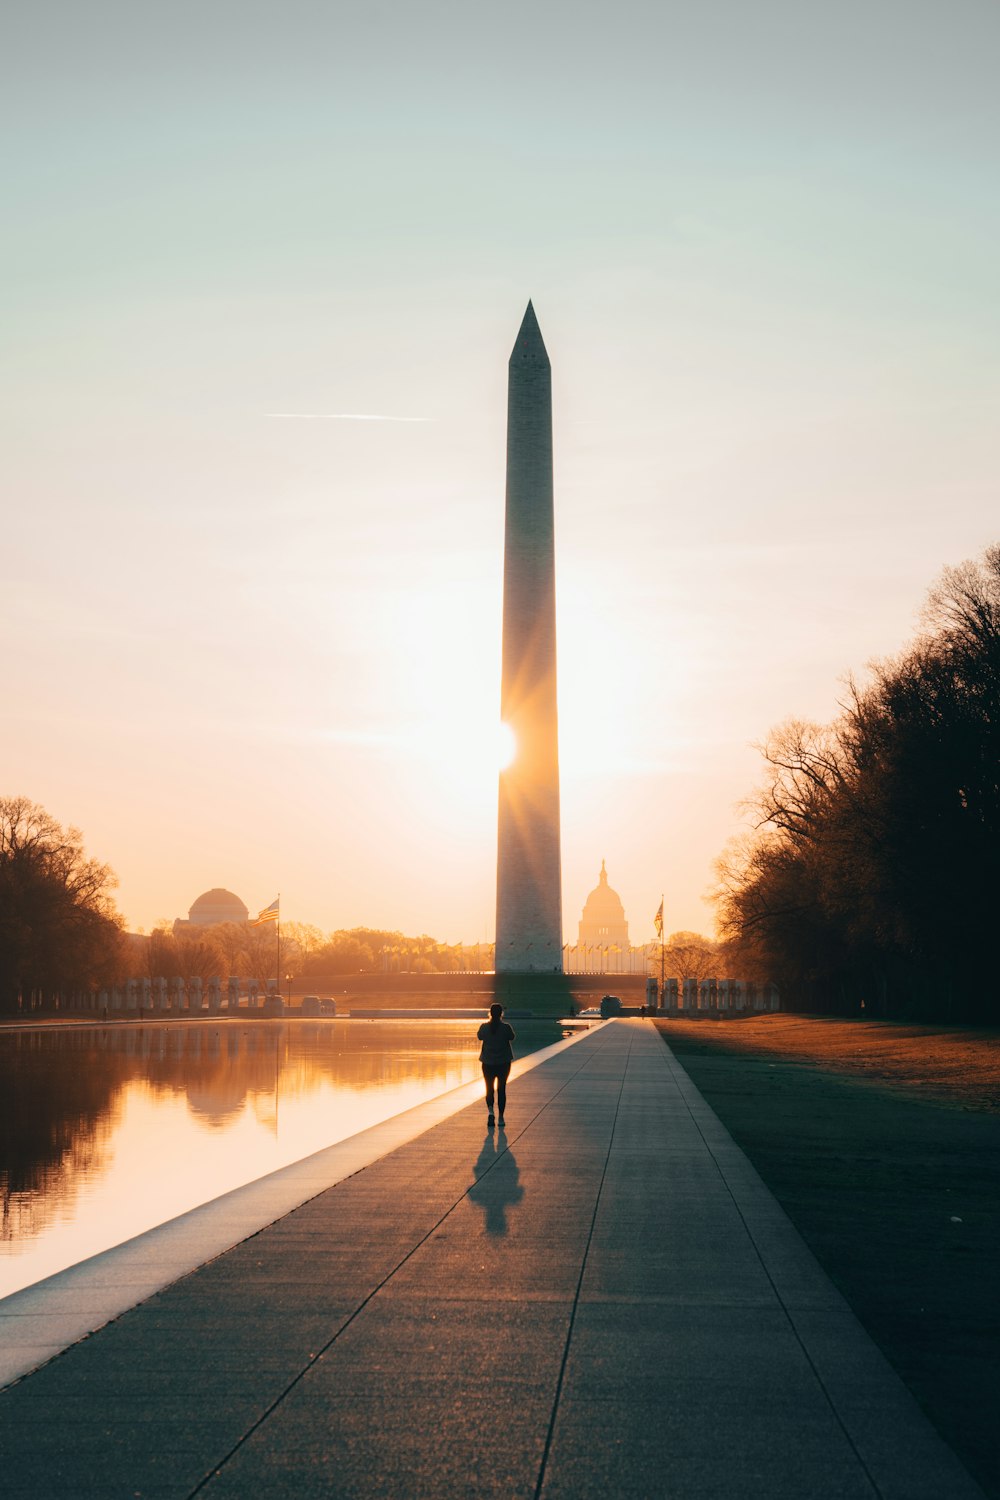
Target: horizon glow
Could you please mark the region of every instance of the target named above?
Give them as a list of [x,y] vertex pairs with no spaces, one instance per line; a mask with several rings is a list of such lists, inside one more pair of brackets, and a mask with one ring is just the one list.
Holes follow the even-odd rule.
[[3,113],[8,189],[2,289],[7,333],[0,372],[8,503],[0,610],[4,648],[4,791],[37,800],[120,876],[119,904],[131,929],[183,914],[200,891],[223,885],[256,910],[280,888],[289,917],[329,930],[366,924],[472,943],[493,933],[506,359],[530,296],[553,364],[564,921],[570,934],[603,859],[639,943],[665,890],[666,929],[712,931],[711,869],[762,772],[754,745],[785,717],[833,718],[844,674],[903,647],[936,574],[997,540],[1000,100],[994,82],[1000,11],[966,0],[948,8],[890,0],[817,12],[716,0],[701,8],[511,4],[502,30],[473,9],[458,28],[444,0],[341,14],[302,0],[247,27],[234,3],[155,10],[52,0],[10,18]]

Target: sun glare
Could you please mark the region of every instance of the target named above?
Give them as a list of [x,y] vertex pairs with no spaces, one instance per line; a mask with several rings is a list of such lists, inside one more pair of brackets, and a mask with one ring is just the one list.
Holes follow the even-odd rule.
[[[495,806],[498,775],[514,761],[517,747],[515,734],[509,725],[495,721],[491,724],[462,710],[441,712],[426,716],[420,723],[381,735],[371,743],[382,754],[401,754],[427,782],[428,788],[434,786],[433,797],[440,797],[445,789],[451,802],[455,799],[485,809]],[[365,740],[362,736],[357,742],[363,747]]]
[[516,735],[510,725],[500,722],[497,746],[497,770],[502,771],[508,768],[512,763],[515,757],[517,749]]

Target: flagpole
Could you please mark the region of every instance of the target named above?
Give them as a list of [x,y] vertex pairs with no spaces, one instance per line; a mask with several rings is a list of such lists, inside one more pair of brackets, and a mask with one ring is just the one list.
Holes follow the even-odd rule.
[[277,994],[280,995],[282,990],[280,952],[280,891],[277,902],[276,932],[277,952],[276,957],[277,979]]
[[[660,989],[658,1001],[658,1008],[662,1005],[662,1001],[664,981],[664,927],[662,918],[661,916],[660,931],[661,963],[660,966]],[[661,902],[660,909],[662,914],[665,897],[665,894],[661,894]]]

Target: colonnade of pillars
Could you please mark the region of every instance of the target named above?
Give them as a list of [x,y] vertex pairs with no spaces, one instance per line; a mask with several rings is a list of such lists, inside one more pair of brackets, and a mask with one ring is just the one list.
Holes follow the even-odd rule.
[[657,977],[649,977],[647,981],[647,1007],[666,1013],[682,1015],[700,1012],[725,1013],[746,1012],[763,1013],[780,1010],[780,994],[777,986],[771,981],[761,983],[737,979],[703,978],[665,979],[661,988]]
[[227,978],[225,989],[219,976],[210,977],[205,983],[198,975],[187,979],[177,976],[170,979],[163,977],[128,980],[125,984],[75,996],[73,1008],[81,1008],[101,1015],[118,1013],[185,1014],[217,1014],[241,1010],[265,1014],[282,1014],[285,1007],[284,999],[278,994],[274,980],[263,987],[255,980],[244,982],[234,976]]

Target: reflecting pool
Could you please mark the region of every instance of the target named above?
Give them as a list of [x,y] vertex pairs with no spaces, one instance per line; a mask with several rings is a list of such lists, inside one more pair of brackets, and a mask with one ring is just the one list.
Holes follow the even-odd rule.
[[[237,1187],[479,1076],[477,1021],[365,1020],[269,1021],[219,1020],[0,1031],[0,1298]],[[564,1035],[557,1022],[516,1022],[518,1057],[551,1044]]]

